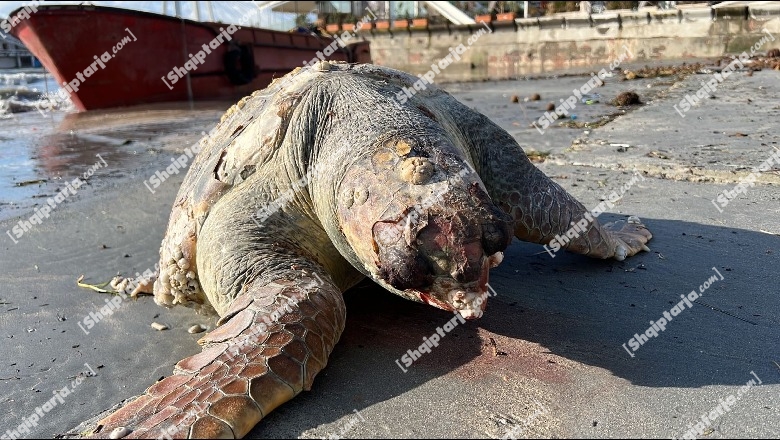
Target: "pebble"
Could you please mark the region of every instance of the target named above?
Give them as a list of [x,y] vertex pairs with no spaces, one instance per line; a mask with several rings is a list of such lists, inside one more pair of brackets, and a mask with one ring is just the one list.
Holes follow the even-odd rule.
[[112,431],[109,436],[110,439],[120,439],[125,437],[131,433],[132,431],[129,429],[125,427],[118,427],[113,430]]
[[206,330],[206,327],[200,324],[197,324],[192,326],[188,329],[188,333],[193,334],[200,333]]
[[166,330],[169,328],[167,325],[158,323],[157,322],[153,322],[151,325],[152,328],[159,331]]

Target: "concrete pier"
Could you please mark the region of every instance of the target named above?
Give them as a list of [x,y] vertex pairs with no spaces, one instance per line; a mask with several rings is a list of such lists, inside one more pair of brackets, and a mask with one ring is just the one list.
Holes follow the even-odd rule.
[[[371,41],[372,58],[375,63],[422,75],[431,68],[431,63],[443,59],[461,43],[467,48],[461,58],[435,76],[437,82],[489,79],[507,79],[549,72],[598,66],[606,67],[627,51],[633,56],[632,61],[680,60],[719,56],[748,50],[764,36],[780,37],[780,2],[767,2],[759,5],[717,9],[697,7],[672,10],[645,9],[638,11],[622,10],[589,16],[576,13],[551,17],[528,18],[505,22],[492,22],[471,26],[433,25],[423,28],[364,29],[358,33],[359,37]],[[770,42],[758,49],[757,54],[780,45],[780,40]],[[489,31],[479,36],[480,30],[487,27]]]

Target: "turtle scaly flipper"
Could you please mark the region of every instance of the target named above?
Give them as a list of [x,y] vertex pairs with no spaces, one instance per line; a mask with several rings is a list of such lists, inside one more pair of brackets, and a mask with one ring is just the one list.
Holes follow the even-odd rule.
[[331,283],[319,281],[327,278],[323,275],[302,277],[299,272],[289,274],[297,279],[280,279],[261,287],[250,287],[245,294],[238,298],[222,320],[223,324],[200,340],[204,351],[177,363],[174,374],[151,386],[146,393],[99,422],[103,427],[98,435],[108,435],[117,428],[123,427],[131,431],[125,438],[156,438],[166,434],[176,438],[241,438],[272,410],[312,385],[314,377],[324,366],[343,329],[345,313],[341,292]]

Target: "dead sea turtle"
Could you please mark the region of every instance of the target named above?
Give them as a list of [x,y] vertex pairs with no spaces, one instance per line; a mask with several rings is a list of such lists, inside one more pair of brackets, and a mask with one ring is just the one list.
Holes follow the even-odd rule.
[[569,235],[567,250],[597,258],[623,259],[645,249],[651,234],[637,219],[601,226],[583,205],[532,165],[511,135],[435,86],[415,87],[418,77],[380,66],[321,63],[295,71],[240,102],[226,113],[213,135],[203,140],[175,201],[161,250],[160,275],[154,286],[155,302],[167,306],[183,304],[219,314],[219,326],[199,341],[204,351],[178,362],[173,375],[153,384],[145,393],[99,422],[98,436],[158,437],[164,432],[176,437],[242,437],[273,409],[311,387],[316,374],[322,370],[343,329],[346,313],[342,293],[366,276],[398,295],[477,319],[484,311],[489,269],[498,264],[512,237],[543,244]]

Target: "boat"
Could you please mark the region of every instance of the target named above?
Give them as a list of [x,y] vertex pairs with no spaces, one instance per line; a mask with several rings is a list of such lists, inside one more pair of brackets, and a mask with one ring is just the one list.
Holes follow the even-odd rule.
[[268,85],[273,80],[316,59],[323,59],[360,63],[371,63],[370,44],[357,38],[337,39],[309,32],[288,32],[207,21],[200,21],[149,12],[88,4],[72,5],[52,5],[35,1],[34,11],[19,8],[10,13],[8,17],[23,17],[14,21],[9,33],[20,40],[61,85],[60,95],[69,96],[78,111],[175,101],[236,100]]

